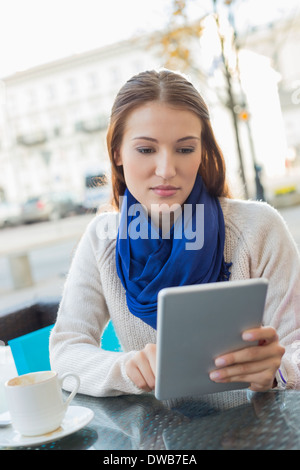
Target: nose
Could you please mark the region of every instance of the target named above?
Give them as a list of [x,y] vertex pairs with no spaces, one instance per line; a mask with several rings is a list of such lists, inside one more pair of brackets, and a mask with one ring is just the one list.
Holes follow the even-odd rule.
[[160,177],[166,180],[168,180],[172,178],[176,175],[176,167],[174,159],[172,152],[166,151],[165,152],[161,152],[157,155],[156,168],[155,174]]

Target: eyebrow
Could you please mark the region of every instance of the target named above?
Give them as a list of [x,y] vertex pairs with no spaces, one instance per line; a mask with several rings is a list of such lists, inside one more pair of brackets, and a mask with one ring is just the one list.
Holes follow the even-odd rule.
[[[139,136],[141,137],[136,137],[131,140],[146,140],[154,142],[158,142],[158,140],[150,137],[144,136]],[[176,141],[176,142],[180,142],[193,139],[200,140],[202,140],[198,137],[194,136],[188,136],[181,138]]]

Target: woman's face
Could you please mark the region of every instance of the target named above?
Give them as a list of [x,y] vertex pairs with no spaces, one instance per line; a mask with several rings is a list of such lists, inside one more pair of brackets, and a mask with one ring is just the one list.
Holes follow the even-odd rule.
[[201,121],[194,113],[156,101],[143,105],[130,113],[125,124],[125,130],[120,148],[115,155],[116,165],[123,165],[124,177],[128,189],[134,197],[150,211],[157,211],[162,212],[167,211],[174,204],[182,205],[186,200],[193,187],[201,161]]

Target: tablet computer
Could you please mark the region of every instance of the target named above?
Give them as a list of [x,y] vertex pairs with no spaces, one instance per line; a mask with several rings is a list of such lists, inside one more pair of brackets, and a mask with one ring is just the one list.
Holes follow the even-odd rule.
[[165,288],[158,293],[157,332],[157,358],[155,395],[159,400],[187,397],[230,390],[246,388],[250,385],[246,383],[216,383],[210,380],[209,372],[215,368],[214,359],[219,355],[246,347],[251,343],[242,340],[241,335],[244,330],[261,326],[268,284],[266,279],[261,278],[238,281],[220,282],[196,285]]

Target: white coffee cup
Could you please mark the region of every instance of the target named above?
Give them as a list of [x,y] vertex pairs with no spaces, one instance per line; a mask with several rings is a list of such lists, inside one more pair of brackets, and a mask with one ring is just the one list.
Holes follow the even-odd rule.
[[[5,384],[5,389],[8,407],[14,429],[26,436],[33,436],[48,433],[55,430],[60,427],[68,407],[70,403],[79,389],[80,381],[79,377],[73,373],[66,373],[59,377],[57,373],[53,371],[43,371],[26,374],[8,380]],[[76,382],[74,389],[65,401],[63,400],[62,385],[65,378],[70,376],[74,378]]]

